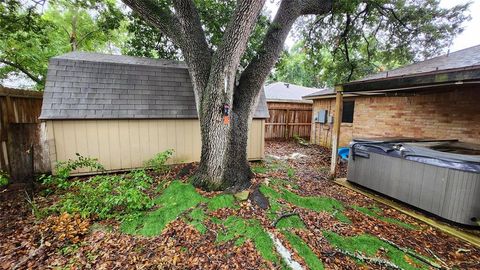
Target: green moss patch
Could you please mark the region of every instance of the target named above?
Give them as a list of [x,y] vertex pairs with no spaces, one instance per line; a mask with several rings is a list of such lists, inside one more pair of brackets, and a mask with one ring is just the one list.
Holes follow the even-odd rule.
[[263,174],[267,173],[268,169],[264,166],[260,165],[255,165],[251,166],[252,173],[253,172],[259,174]]
[[357,206],[353,205],[352,208],[364,214],[375,218],[388,223],[394,224],[399,226],[410,230],[415,230],[419,228],[415,226],[401,221],[393,218],[381,216],[382,210],[376,206],[368,207],[369,208]]
[[233,195],[229,194],[220,194],[210,199],[207,205],[209,210],[213,211],[222,208],[238,208],[238,207],[235,203],[235,199]]
[[305,225],[301,219],[296,215],[292,215],[294,216],[291,216],[280,219],[276,225],[276,228],[281,229],[287,229],[294,228],[301,229],[305,228]]
[[191,183],[183,183],[179,181],[172,181],[163,191],[161,195],[152,201],[159,208],[150,212],[137,212],[125,219],[121,225],[121,230],[126,233],[134,234],[138,234],[146,236],[154,236],[160,234],[166,225],[177,218],[189,209],[194,208],[186,217],[185,221],[195,227],[201,233],[205,233],[207,228],[203,225],[206,216],[203,208],[195,208],[201,203],[206,203],[208,210],[213,211],[222,208],[238,208],[233,195],[227,194],[221,194],[211,198],[207,198],[200,195]]
[[206,199],[196,192],[195,188],[191,185],[182,183],[178,181],[173,181],[164,191],[159,197],[153,201],[160,207],[156,210],[151,212],[143,213],[125,220],[121,226],[121,230],[126,233],[134,234],[138,234],[146,236],[152,236],[160,234],[167,224],[177,218],[182,213],[188,209],[193,207],[206,200]]
[[206,226],[203,223],[204,221],[207,217],[204,212],[201,208],[194,208],[188,215],[189,221],[187,221],[188,223],[194,227],[202,234],[204,234],[207,230]]
[[280,198],[290,203],[299,207],[311,210],[318,212],[326,212],[333,213],[336,218],[343,222],[350,222],[346,216],[341,212],[345,209],[342,203],[332,198],[324,197],[303,197],[292,192],[284,188],[279,188],[279,192],[270,187],[265,185],[260,185],[260,191],[266,196],[270,199],[271,211],[277,212],[279,207],[281,210],[281,205],[277,202]]
[[262,257],[266,260],[270,261],[273,263],[279,264],[280,260],[275,251],[274,244],[267,232],[264,230],[259,221],[254,219],[248,220],[235,216],[231,216],[220,222],[226,230],[221,230],[217,236],[217,242],[224,242],[234,240],[236,245],[242,245],[248,238],[252,241]]
[[303,258],[309,269],[316,270],[320,270],[324,269],[323,263],[321,261],[308,245],[299,237],[295,234],[287,231],[282,231],[283,234],[286,238],[290,244],[297,253],[297,254]]
[[[343,237],[333,232],[324,231],[323,234],[334,247],[353,253],[360,252],[370,257],[378,257],[377,254],[381,248],[382,250],[391,262],[403,269],[409,270],[412,269],[428,269],[427,265],[414,258],[395,247],[371,235],[366,234],[350,237]],[[416,265],[409,264],[406,259],[408,256],[408,261],[412,261]]]

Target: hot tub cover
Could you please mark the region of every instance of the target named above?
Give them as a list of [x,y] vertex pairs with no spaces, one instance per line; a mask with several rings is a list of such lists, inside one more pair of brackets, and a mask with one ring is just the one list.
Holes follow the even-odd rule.
[[461,143],[456,140],[429,140],[415,139],[395,138],[391,139],[383,138],[378,139],[357,139],[350,143],[350,147],[352,151],[352,158],[355,159],[355,156],[367,157],[371,153],[375,153],[418,162],[441,167],[470,172],[480,173],[480,155],[470,155],[439,151],[434,149],[439,146],[450,147],[458,147],[480,151],[480,145]]

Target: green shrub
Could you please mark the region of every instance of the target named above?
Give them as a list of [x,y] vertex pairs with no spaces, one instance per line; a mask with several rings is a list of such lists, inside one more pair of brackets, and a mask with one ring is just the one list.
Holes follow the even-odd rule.
[[55,185],[61,189],[66,189],[70,187],[72,183],[68,179],[72,171],[82,168],[88,168],[91,170],[95,170],[100,171],[105,169],[95,158],[84,157],[77,153],[76,152],[77,159],[59,162],[55,166],[56,175],[42,175],[39,179],[43,184],[48,185]]
[[2,187],[8,185],[9,181],[9,176],[6,172],[2,171],[0,171],[0,187]]
[[167,171],[168,171],[168,166],[166,165],[165,164],[167,160],[171,157],[174,151],[175,150],[170,149],[165,151],[164,151],[157,154],[151,159],[148,160],[144,163],[144,167],[153,169],[155,172],[159,173],[163,173]]
[[102,219],[113,217],[120,217],[148,209],[153,206],[153,202],[145,191],[149,190],[154,180],[146,174],[144,170],[137,170],[125,175],[100,175],[92,177],[85,181],[76,181],[72,183],[71,189],[55,207],[61,212],[78,213],[83,217],[95,217]]

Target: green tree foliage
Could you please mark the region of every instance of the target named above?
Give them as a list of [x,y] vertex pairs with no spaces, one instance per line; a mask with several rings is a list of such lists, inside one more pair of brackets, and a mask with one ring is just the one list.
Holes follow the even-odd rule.
[[[470,4],[462,4],[449,9],[439,7],[440,0],[343,0],[334,2],[333,12],[325,16],[309,18],[299,25],[297,30],[306,43],[303,53],[309,56],[315,74],[320,74],[322,81],[329,85],[345,82],[361,78],[369,74],[394,68],[409,63],[445,53],[455,36],[462,32],[462,23],[470,18],[465,14]],[[281,60],[288,62],[296,62],[299,56],[298,52]],[[282,64],[279,69],[283,67],[288,65]]]
[[323,72],[322,65],[315,64],[315,60],[309,55],[304,47],[305,45],[302,40],[294,45],[292,49],[283,53],[275,67],[269,80],[272,81],[280,81],[300,85],[307,87],[323,87],[325,86],[322,74]]
[[121,35],[116,30],[120,28],[123,17],[123,13],[116,7],[116,2],[112,0],[95,1],[89,0],[78,1],[66,0],[50,0],[47,11],[43,14],[43,18],[51,22],[56,26],[58,31],[52,32],[52,38],[63,40],[64,45],[68,44],[68,48],[62,49],[65,51],[85,50],[86,51],[108,51],[108,46],[114,44],[119,41]]
[[[144,22],[136,13],[130,12],[128,16],[129,22],[127,27],[130,37],[125,44],[122,52],[128,55],[149,57],[176,60],[183,60],[180,49],[174,44],[162,33],[157,29]],[[236,0],[195,0],[201,20],[205,30],[207,41],[212,50],[216,50],[217,46],[221,43],[225,28],[233,13],[236,5]],[[245,53],[242,60],[242,66],[246,66],[255,55],[261,43],[263,37],[269,25],[269,20],[266,14],[262,14],[258,20],[257,24],[250,37],[247,51]],[[170,5],[169,1],[165,0],[160,1],[165,9]]]
[[118,31],[122,26],[123,14],[116,6],[116,2],[112,0],[95,1],[91,0],[53,0],[41,3],[37,1],[8,0],[0,2],[0,62],[4,65],[0,66],[0,80],[17,76],[25,76],[35,82],[38,89],[43,88],[48,62],[51,57],[75,50],[94,51],[107,51],[119,44],[123,35]]
[[9,76],[20,74],[26,75],[29,78],[42,86],[44,82],[44,77],[46,73],[48,59],[53,56],[58,54],[59,45],[57,40],[51,40],[49,34],[56,30],[56,26],[50,22],[42,18],[35,5],[23,5],[17,0],[9,0],[0,3],[0,61],[3,65],[0,68],[0,79],[5,79]]

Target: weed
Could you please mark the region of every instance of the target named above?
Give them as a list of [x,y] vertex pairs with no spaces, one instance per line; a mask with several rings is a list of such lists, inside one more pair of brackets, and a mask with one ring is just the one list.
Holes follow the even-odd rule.
[[285,236],[288,241],[298,254],[300,256],[304,259],[306,264],[307,264],[308,268],[313,270],[316,269],[320,270],[324,269],[324,267],[322,263],[318,257],[305,242],[299,237],[295,234],[285,230],[281,233]]
[[62,212],[75,213],[79,213],[83,217],[88,217],[95,216],[101,219],[126,215],[139,211],[147,209],[153,206],[153,202],[145,192],[153,183],[153,179],[146,174],[143,170],[137,170],[125,175],[99,175],[92,177],[85,181],[75,181],[70,184],[73,190],[65,194],[61,201],[55,207]]
[[156,154],[152,159],[147,160],[144,164],[145,168],[150,168],[154,171],[158,173],[163,173],[167,171],[169,167],[165,164],[169,158],[173,155],[174,150],[170,149]]
[[35,199],[32,195],[32,198],[29,193],[26,190],[25,193],[25,199],[30,207],[32,211],[33,216],[35,216],[35,218],[39,219],[43,218],[45,213],[42,211],[40,209],[37,204],[36,205]]
[[59,253],[64,256],[66,256],[71,255],[75,253],[79,250],[80,246],[79,242],[74,244],[69,244],[64,246],[60,248],[59,249]]
[[294,178],[295,174],[295,170],[292,168],[288,168],[287,171],[287,175],[289,179]]
[[77,153],[76,152],[77,159],[70,159],[67,161],[58,162],[55,167],[56,175],[44,175],[40,176],[39,180],[45,185],[54,185],[61,189],[66,189],[70,187],[72,183],[68,179],[70,176],[72,171],[82,168],[88,168],[93,171],[97,171],[104,170],[104,167],[94,158],[84,157]]
[[0,170],[0,187],[3,187],[8,185],[9,181],[9,175],[5,172]]
[[296,134],[294,134],[293,137],[294,141],[299,144],[303,146],[308,146],[309,142],[308,144],[308,141]]

